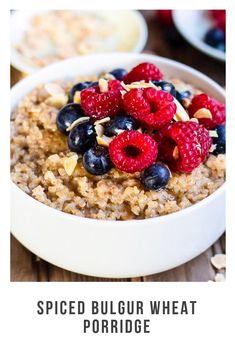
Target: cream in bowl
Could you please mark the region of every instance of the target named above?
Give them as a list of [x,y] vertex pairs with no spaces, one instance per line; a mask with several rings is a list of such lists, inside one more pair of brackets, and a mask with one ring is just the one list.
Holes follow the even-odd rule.
[[[21,82],[13,90],[13,100],[12,179],[20,188],[13,186],[13,234],[23,234],[23,242],[33,250],[36,242],[43,251],[45,243],[53,241],[56,236],[50,233],[56,222],[58,250],[63,245],[65,233],[70,240],[66,247],[75,255],[71,247],[75,243],[89,253],[87,246],[90,238],[98,251],[87,265],[79,248],[77,260],[72,256],[72,266],[66,264],[66,253],[58,257],[57,249],[49,255],[50,261],[80,272],[99,275],[120,277],[155,272],[180,263],[196,255],[219,236],[224,227],[223,216],[217,219],[214,212],[223,214],[224,200],[224,153],[215,142],[219,139],[218,125],[223,126],[224,120],[223,91],[212,81],[194,70],[169,60],[148,55],[115,54],[92,56],[56,64]],[[39,225],[39,229],[33,231],[31,226],[18,218],[24,203],[33,217],[46,217],[47,222]],[[146,264],[137,263],[137,256],[146,258]],[[105,258],[101,265],[96,262],[101,253]],[[123,68],[121,78],[113,69]],[[207,236],[201,234],[202,226],[207,228]],[[103,267],[109,260],[111,264],[107,272]],[[124,263],[119,271],[117,266],[121,258]],[[120,259],[115,252],[117,247],[120,251]],[[40,241],[35,232],[42,234]],[[179,250],[183,240],[184,248]],[[99,220],[87,220],[92,217]],[[80,90],[82,84],[87,86]],[[86,235],[82,234],[83,227]]]

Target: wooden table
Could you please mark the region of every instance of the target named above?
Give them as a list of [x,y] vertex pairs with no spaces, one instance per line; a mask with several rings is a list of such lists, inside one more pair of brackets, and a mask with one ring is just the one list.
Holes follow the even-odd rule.
[[[176,32],[169,34],[156,20],[152,11],[142,11],[147,21],[149,30],[149,38],[145,50],[179,61],[197,69],[206,74],[223,86],[225,83],[225,65],[205,55],[193,48],[180,37]],[[121,281],[114,279],[106,279],[87,276],[70,272],[52,265],[33,254],[24,247],[11,235],[11,281]],[[217,242],[201,255],[189,262],[179,267],[162,273],[149,276],[127,279],[123,279],[123,281],[157,281],[161,282],[166,281],[206,281],[214,279],[215,271],[210,262],[211,258],[215,253],[225,253],[225,234]],[[11,71],[12,84],[16,83],[21,77],[13,68]]]

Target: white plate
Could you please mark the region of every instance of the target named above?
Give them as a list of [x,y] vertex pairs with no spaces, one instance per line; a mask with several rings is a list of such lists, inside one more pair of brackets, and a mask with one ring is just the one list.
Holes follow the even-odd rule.
[[203,41],[204,36],[209,29],[213,27],[213,23],[205,10],[173,10],[173,19],[176,27],[181,34],[188,42],[199,50],[210,56],[222,61],[225,61],[226,57],[225,53],[217,49],[210,46]]
[[[144,49],[148,36],[148,31],[146,22],[142,14],[136,10],[108,10],[106,11],[99,11],[100,16],[101,16],[115,26],[115,37],[113,40],[112,45],[117,42],[127,48],[127,44],[131,52],[140,52]],[[15,47],[21,40],[30,27],[30,23],[34,15],[46,13],[49,10],[16,10],[11,15],[11,63],[13,67],[26,74],[30,74],[36,71],[40,68],[31,65],[24,56],[18,53]],[[130,38],[130,33],[135,33],[135,38]],[[122,51],[130,51],[125,49]],[[109,52],[111,51],[107,48]]]
[[[95,276],[120,278],[147,275],[167,270],[188,261],[207,249],[211,244],[215,242],[225,229],[225,184],[210,196],[195,205],[181,211],[169,215],[143,220],[121,221],[106,221],[83,218],[65,213],[49,207],[33,199],[12,183],[11,206],[11,229],[16,238],[25,246],[40,257],[60,267],[76,272]],[[224,90],[208,77],[187,66],[165,58],[144,54],[127,54],[104,54],[81,57],[60,62],[41,70],[21,81],[12,89],[11,102],[13,111],[22,98],[26,95],[38,84],[59,79],[71,78],[76,75],[83,74],[90,75],[117,67],[131,68],[138,63],[147,61],[155,63],[164,73],[191,83],[221,101],[225,99]]]

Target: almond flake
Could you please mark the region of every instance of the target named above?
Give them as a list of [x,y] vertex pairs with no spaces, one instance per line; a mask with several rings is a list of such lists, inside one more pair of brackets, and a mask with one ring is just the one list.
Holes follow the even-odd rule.
[[120,93],[121,91],[122,98],[127,92],[125,90],[121,90]]
[[112,141],[112,138],[108,137],[105,135],[104,135],[101,137],[97,136],[96,139],[98,144],[105,147],[108,147],[110,142]]
[[188,108],[191,102],[192,101],[188,98],[185,98],[181,100],[182,103],[185,108]]
[[70,157],[66,158],[64,161],[64,168],[66,172],[69,175],[67,176],[71,176],[73,173],[75,169],[77,164],[78,156],[75,154]]
[[193,117],[198,118],[196,119],[205,118],[212,119],[212,115],[210,111],[211,110],[209,110],[205,108],[202,108],[200,109],[195,112]]
[[214,278],[214,281],[217,282],[224,282],[225,281],[225,277],[223,273],[217,273]]
[[174,115],[175,120],[180,121],[186,121],[190,120],[189,116],[186,111],[183,107],[178,101],[178,100],[174,98],[174,103],[176,104],[177,110],[175,116]]
[[130,91],[130,90],[127,86],[123,81],[121,81],[121,85],[124,89],[126,91]]
[[214,267],[219,270],[225,268],[226,266],[226,255],[224,254],[217,254],[211,258],[211,262]]
[[209,150],[210,153],[214,152],[214,151],[216,148],[216,144],[212,144]]
[[56,94],[58,95],[54,95],[49,97],[45,100],[45,103],[51,106],[55,107],[59,109],[65,105],[67,103],[68,99],[67,95],[63,94]]
[[99,83],[100,92],[103,93],[107,92],[108,90],[108,81],[102,78],[100,78],[99,81],[98,85]]
[[110,121],[110,117],[106,117],[99,120],[96,120],[94,124],[95,125],[102,124]]
[[57,84],[55,83],[48,83],[44,85],[45,90],[52,96],[56,96],[62,94],[60,95],[65,95],[65,92],[63,88]]
[[79,118],[72,123],[66,130],[66,131],[70,131],[76,126],[83,122],[89,121],[90,119],[90,117],[81,117]]
[[81,92],[77,91],[76,91],[73,98],[73,102],[79,104],[80,104],[81,100]]
[[209,136],[212,137],[218,137],[218,135],[217,131],[213,130],[210,130],[209,132]]
[[102,137],[104,132],[104,128],[101,124],[98,124],[94,125],[94,128],[98,137]]
[[113,75],[109,73],[104,73],[106,74],[101,75],[101,78],[104,78],[106,80],[115,80],[116,79]]
[[191,118],[190,121],[194,122],[199,123],[198,119],[196,118]]

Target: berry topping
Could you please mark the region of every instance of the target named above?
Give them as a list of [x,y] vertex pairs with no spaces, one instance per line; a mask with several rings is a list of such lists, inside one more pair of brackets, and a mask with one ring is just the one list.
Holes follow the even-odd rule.
[[147,188],[153,190],[159,190],[165,187],[167,184],[170,178],[170,172],[168,167],[164,164],[160,162],[156,162],[158,163],[153,164],[142,172],[140,178],[142,184]]
[[126,93],[123,99],[124,107],[127,113],[135,118],[140,121],[146,127],[150,129],[156,129],[160,128],[170,122],[174,116],[176,112],[176,106],[174,102],[174,98],[168,93],[161,90],[157,90],[153,88],[148,88],[144,89],[133,89]]
[[86,81],[84,82],[80,82],[74,85],[70,90],[68,98],[69,98],[69,102],[73,103],[74,97],[76,92],[79,92],[87,88],[94,86],[98,84],[98,82]]
[[172,169],[176,171],[182,172],[189,173],[203,162],[207,155],[211,146],[211,139],[209,135],[209,131],[202,126],[195,122],[189,121],[185,122],[176,122],[168,125],[158,132],[154,136],[156,140],[159,144],[159,155],[160,159],[167,161]]
[[106,125],[104,133],[107,136],[113,136],[117,135],[124,130],[137,130],[139,126],[138,125],[137,121],[133,118],[128,116],[119,116],[115,117]]
[[64,106],[59,112],[57,116],[57,120],[56,121],[58,129],[64,134],[67,135],[70,133],[67,130],[72,123],[79,118],[83,116],[84,116],[84,112],[80,104],[71,103]]
[[217,133],[218,137],[214,137],[212,138],[213,142],[212,142],[215,147],[215,148],[212,153],[215,155],[222,154],[224,154],[226,149],[226,129],[225,125],[219,125],[215,130]]
[[158,148],[157,144],[152,137],[147,134],[143,134],[137,131],[124,131],[112,140],[109,145],[109,149],[110,157],[115,166],[122,171],[130,173],[138,172],[143,170],[152,164],[157,159]]
[[124,76],[128,73],[127,72],[125,69],[121,68],[118,68],[113,70],[109,73],[114,76],[117,80],[122,81]]
[[221,46],[222,44],[225,48],[225,36],[224,31],[218,28],[211,28],[206,34],[204,39],[205,43],[206,43],[211,46],[218,49],[222,47]]
[[176,95],[176,90],[173,84],[169,82],[161,80],[158,81],[154,80],[153,79],[152,83],[157,86],[161,88],[164,91],[169,93],[175,97]]
[[68,138],[68,146],[70,150],[78,153],[82,153],[84,152],[95,144],[96,140],[96,133],[94,127],[94,125],[88,121],[80,124],[74,127],[70,132]]
[[97,85],[98,86],[88,88],[81,91],[81,105],[83,109],[87,115],[93,118],[93,120],[98,120],[104,117],[111,116],[115,116],[120,110],[122,106],[122,99],[120,91],[122,87],[118,80],[109,80],[107,87],[107,91],[101,92],[101,88]]
[[167,27],[169,26],[169,27],[173,26],[172,11],[173,10],[157,10],[157,18],[161,24]]
[[109,153],[107,148],[100,146],[95,146],[86,151],[83,156],[83,165],[86,170],[91,174],[96,175],[102,175],[108,172],[112,167],[113,166],[109,156]]
[[191,96],[191,92],[188,90],[184,91],[180,91],[182,92],[176,91],[176,98],[181,104],[185,98],[186,99],[187,99]]
[[202,93],[204,94],[199,94],[193,97],[193,98],[189,107],[188,106],[188,111],[191,118],[193,118],[195,113],[199,110],[199,109],[204,108],[210,111],[211,115],[211,118],[205,117],[203,115],[200,117],[197,116],[197,120],[198,119],[200,124],[204,125],[207,129],[212,129],[216,127],[217,125],[221,125],[225,123],[226,116],[225,109],[225,105],[219,102],[215,99],[210,97],[206,94]]
[[151,80],[161,80],[163,77],[163,75],[159,69],[154,64],[150,63],[142,63],[134,67],[125,77],[124,75],[123,81],[127,84],[134,82],[137,82],[143,80],[147,82]]

